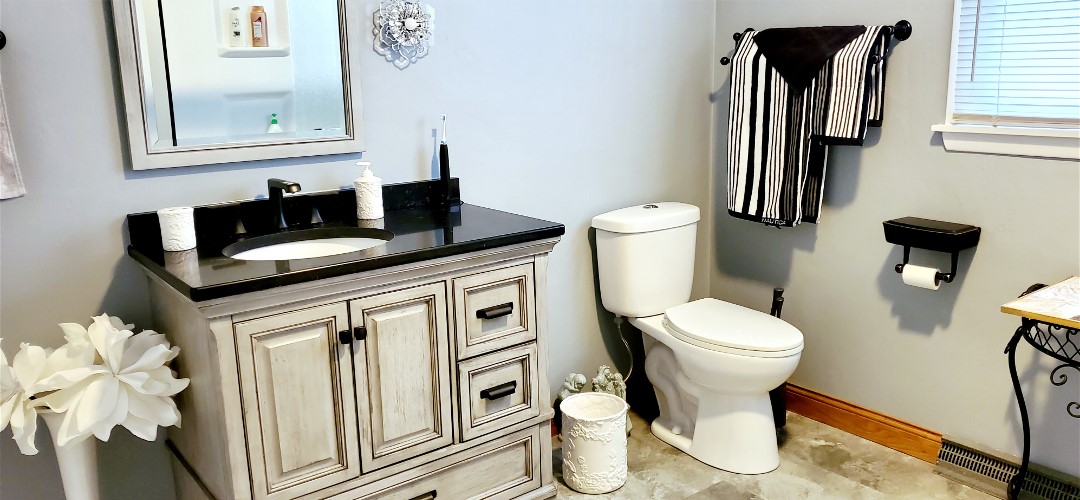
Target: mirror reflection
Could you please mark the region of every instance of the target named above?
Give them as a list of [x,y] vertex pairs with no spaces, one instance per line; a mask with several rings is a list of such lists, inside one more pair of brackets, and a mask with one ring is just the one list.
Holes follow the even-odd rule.
[[349,136],[347,95],[347,66],[342,59],[343,30],[338,28],[341,15],[339,0],[134,0],[139,66],[148,151],[153,152],[223,144],[270,144],[330,140]]

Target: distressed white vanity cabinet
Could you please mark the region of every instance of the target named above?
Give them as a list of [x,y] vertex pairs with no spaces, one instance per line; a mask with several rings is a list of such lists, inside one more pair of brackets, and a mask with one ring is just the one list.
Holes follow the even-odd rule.
[[198,302],[194,302],[150,272],[155,327],[183,349],[173,366],[192,386],[175,398],[183,417],[182,427],[168,429],[178,498],[289,498],[382,499],[547,498],[556,495],[551,474],[550,395],[546,382],[545,277],[548,255],[558,238],[550,238]]

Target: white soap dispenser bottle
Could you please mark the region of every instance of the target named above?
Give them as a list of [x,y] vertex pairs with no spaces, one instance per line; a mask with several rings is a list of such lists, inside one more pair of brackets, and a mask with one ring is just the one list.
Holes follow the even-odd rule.
[[278,122],[277,113],[271,113],[271,120],[267,130],[267,134],[280,133],[285,132]]
[[356,178],[353,182],[356,198],[356,210],[357,218],[362,220],[367,219],[378,219],[383,218],[384,214],[382,195],[382,180],[374,175],[370,168],[371,162],[362,161],[356,163],[356,165],[366,167],[360,177]]

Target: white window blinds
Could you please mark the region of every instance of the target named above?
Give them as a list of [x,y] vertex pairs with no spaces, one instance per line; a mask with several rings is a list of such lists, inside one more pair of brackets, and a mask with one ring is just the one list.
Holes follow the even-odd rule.
[[951,116],[950,123],[1013,126],[1037,126],[1075,128],[1080,124],[1080,0],[961,0],[955,63]]

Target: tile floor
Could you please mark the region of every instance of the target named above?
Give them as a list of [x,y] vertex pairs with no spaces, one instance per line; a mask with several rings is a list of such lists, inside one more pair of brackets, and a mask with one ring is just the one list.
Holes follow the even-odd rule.
[[673,448],[654,437],[645,422],[633,414],[633,428],[628,445],[628,480],[622,488],[606,495],[585,495],[569,489],[562,481],[561,450],[555,449],[554,471],[558,489],[558,499],[721,499],[725,500],[852,499],[938,499],[961,500],[994,498],[981,492],[948,480],[934,473],[933,465],[801,416],[789,413],[780,448],[781,466],[768,474],[745,476],[714,469]]

